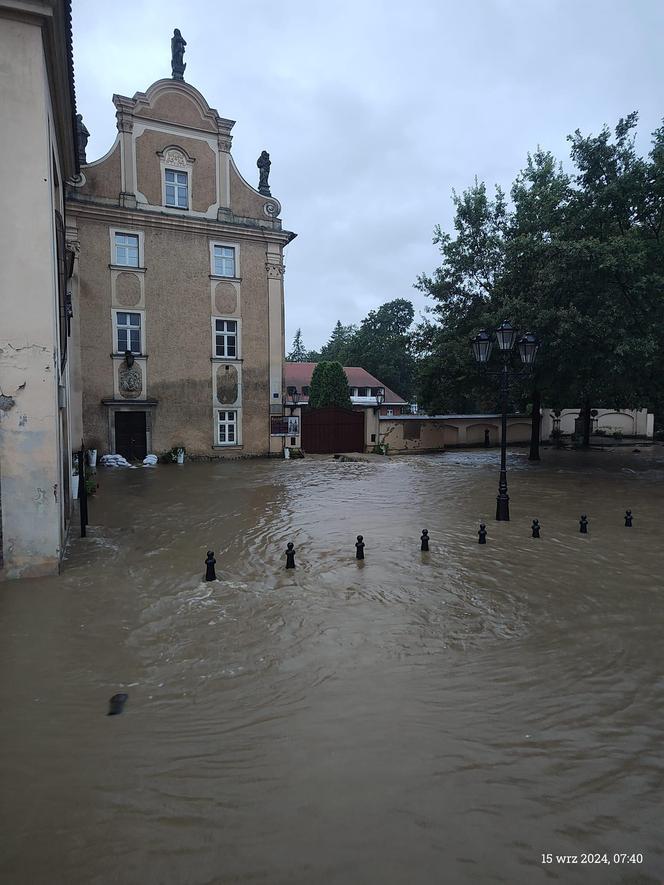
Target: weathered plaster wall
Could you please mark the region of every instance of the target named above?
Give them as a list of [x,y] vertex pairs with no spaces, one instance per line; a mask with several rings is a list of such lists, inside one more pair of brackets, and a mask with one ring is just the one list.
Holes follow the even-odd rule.
[[[265,245],[260,242],[241,241],[240,248],[242,347],[242,447],[231,449],[213,447],[212,345],[209,241],[215,238],[202,234],[192,235],[172,225],[140,227],[141,213],[128,213],[127,229],[144,229],[145,273],[145,339],[147,356],[147,397],[158,400],[152,427],[152,447],[157,453],[182,444],[190,454],[236,457],[241,454],[266,454],[269,449],[269,426],[266,406],[269,401],[269,370],[267,285],[265,275]],[[84,378],[84,424],[86,444],[96,443],[104,452],[109,450],[107,410],[101,400],[112,398],[114,389],[111,353],[115,346],[112,333],[112,315],[109,225],[88,220],[79,224],[80,243],[82,370]]]
[[[2,101],[0,108],[0,188],[4,206],[12,210],[4,214],[0,242],[0,396],[0,446],[4,565],[7,577],[55,572],[58,568],[61,544],[61,472],[59,448],[57,381],[54,351],[56,340],[56,288],[52,188],[52,158],[48,137],[50,108],[40,28],[32,24],[4,19],[0,20],[0,57],[2,61]],[[15,291],[20,279],[20,297]]]
[[[648,413],[646,409],[636,410],[600,408],[596,407],[597,414],[593,416],[592,427],[593,432],[597,430],[603,431],[608,434],[618,431],[627,436],[640,436],[653,437],[653,416]],[[558,427],[563,434],[573,434],[575,430],[575,422],[580,413],[580,408],[561,410],[560,419]],[[542,425],[541,429],[542,439],[548,439],[554,427],[554,416],[551,409],[542,409]]]
[[87,219],[78,223],[80,247],[79,266],[80,334],[81,369],[83,380],[83,435],[86,446],[108,451],[107,413],[100,400],[113,397],[113,367],[110,355],[113,348],[109,265],[111,261],[109,230],[108,225]]
[[211,122],[203,117],[193,101],[184,95],[169,91],[163,93],[156,98],[152,108],[141,105],[140,116],[165,122],[187,125],[197,129],[205,130],[214,134],[216,130]]
[[181,147],[194,161],[192,173],[191,208],[197,212],[206,212],[217,200],[216,157],[208,143],[200,139],[186,137],[146,129],[136,140],[137,187],[152,206],[163,206],[160,157],[156,154],[171,145]]
[[[231,161],[230,168],[230,184],[231,206],[233,213],[237,216],[249,218],[256,218],[265,220],[266,216],[263,210],[267,198],[253,190],[243,179]],[[256,176],[258,181],[258,170],[256,170]]]
[[[500,419],[460,418],[456,416],[431,418],[423,417],[417,419],[396,417],[380,421],[381,441],[389,444],[390,453],[443,450],[447,446],[484,446],[485,430],[489,430],[491,446],[500,445]],[[508,417],[507,443],[527,443],[530,438],[530,424],[521,417]]]
[[120,142],[118,138],[114,146],[106,157],[95,163],[82,167],[82,172],[85,178],[85,184],[76,190],[82,195],[117,202],[121,188],[121,159]]

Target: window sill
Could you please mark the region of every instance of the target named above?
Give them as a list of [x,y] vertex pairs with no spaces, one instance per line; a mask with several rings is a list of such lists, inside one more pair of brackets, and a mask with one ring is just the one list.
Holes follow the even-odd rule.
[[210,274],[209,277],[211,280],[220,281],[227,281],[235,283],[241,283],[242,278],[235,276],[229,276],[213,274]]
[[[125,359],[125,352],[112,352],[109,356],[113,359]],[[135,359],[139,359],[143,360],[148,358],[148,354],[131,352]]]
[[213,444],[211,448],[217,450],[232,449],[241,449],[243,446],[239,443],[229,443],[225,444]]
[[163,208],[171,210],[175,210],[181,212],[188,212],[190,209],[189,205],[185,207],[167,204],[163,204]]
[[144,274],[146,271],[146,267],[142,266],[143,267],[128,265],[109,264],[108,266],[110,270],[115,271],[127,271],[131,272]]
[[239,357],[227,357],[215,356],[213,355],[210,359],[212,363],[217,362],[239,363],[243,362],[243,358]]

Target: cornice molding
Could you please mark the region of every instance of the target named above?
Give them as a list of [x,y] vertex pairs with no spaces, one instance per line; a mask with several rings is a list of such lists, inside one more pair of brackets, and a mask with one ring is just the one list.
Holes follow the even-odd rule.
[[196,233],[215,238],[259,240],[285,245],[293,240],[298,235],[289,231],[263,226],[226,223],[215,220],[147,212],[143,210],[130,210],[121,208],[116,205],[105,205],[101,206],[69,198],[66,205],[68,216],[92,220],[102,224],[167,229],[189,234]]

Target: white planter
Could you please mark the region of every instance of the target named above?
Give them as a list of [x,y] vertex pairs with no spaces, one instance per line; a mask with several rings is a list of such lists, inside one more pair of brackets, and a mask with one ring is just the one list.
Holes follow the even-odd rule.
[[97,449],[88,449],[87,452],[87,457],[88,465],[92,468],[96,467],[97,457]]
[[72,474],[71,481],[71,490],[73,499],[78,499],[79,481],[80,478],[78,474]]
[[185,450],[181,448],[177,450],[177,464],[183,464],[184,462],[185,454]]

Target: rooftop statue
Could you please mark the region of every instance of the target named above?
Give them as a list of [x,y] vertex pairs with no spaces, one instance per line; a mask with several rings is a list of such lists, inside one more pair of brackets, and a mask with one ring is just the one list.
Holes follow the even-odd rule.
[[82,116],[80,113],[76,115],[76,146],[79,163],[79,165],[84,165],[87,163],[86,156],[86,150],[87,144],[90,134],[82,120]]
[[171,40],[171,48],[172,58],[171,62],[173,79],[184,80],[184,73],[186,65],[183,60],[186,42],[177,27]]
[[271,196],[271,192],[269,187],[268,180],[271,163],[268,151],[263,150],[257,161],[257,166],[260,171],[260,176],[258,189],[260,193],[266,196]]

